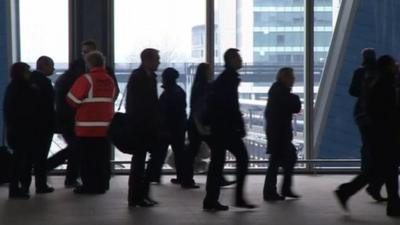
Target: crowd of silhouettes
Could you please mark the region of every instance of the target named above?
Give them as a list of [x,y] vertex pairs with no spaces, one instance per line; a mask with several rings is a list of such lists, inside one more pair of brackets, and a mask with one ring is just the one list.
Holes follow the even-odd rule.
[[[398,169],[400,161],[399,142],[399,121],[398,116],[400,112],[399,97],[399,68],[394,58],[389,55],[384,55],[376,59],[376,52],[372,49],[364,49],[362,52],[363,60],[362,64],[359,68],[355,70],[349,92],[353,96],[357,98],[353,115],[360,132],[362,140],[361,156],[361,171],[352,181],[340,185],[335,192],[337,198],[340,204],[345,210],[349,210],[347,203],[351,196],[355,194],[368,184],[366,191],[374,199],[378,201],[387,201],[387,208],[386,212],[388,216],[400,216],[400,200],[398,190]],[[387,199],[381,196],[381,188],[384,183],[386,185],[387,195]]]
[[[174,155],[176,178],[171,178],[171,183],[179,185],[185,189],[195,189],[200,187],[194,179],[194,162],[203,142],[211,152],[203,203],[203,209],[209,211],[224,211],[230,208],[219,201],[221,186],[236,184],[234,203],[236,207],[251,209],[257,207],[245,197],[245,179],[248,172],[249,155],[243,139],[246,135],[246,128],[240,107],[238,87],[241,81],[239,71],[243,64],[239,49],[230,48],[224,54],[225,69],[214,81],[211,66],[206,63],[200,63],[197,68],[190,94],[190,112],[187,116],[186,92],[178,85],[179,72],[171,67],[165,69],[161,76],[163,92],[158,94],[157,73],[161,60],[158,49],[146,48],[140,54],[141,63],[131,74],[126,87],[125,106],[130,135],[134,141],[128,185],[128,206],[133,207],[151,207],[157,205],[150,192],[151,183],[160,184],[163,166],[170,146]],[[67,162],[65,186],[74,188],[75,194],[105,194],[110,187],[111,163],[111,144],[107,137],[107,130],[114,115],[114,102],[120,93],[114,71],[106,65],[104,55],[98,51],[94,41],[85,41],[82,45],[82,57],[71,63],[69,67],[56,81],[54,87],[48,77],[54,73],[54,61],[48,56],[38,58],[36,71],[31,72],[29,64],[18,62],[11,66],[11,80],[5,94],[4,103],[7,143],[13,151],[12,172],[9,188],[9,197],[28,199],[30,195],[31,171],[34,171],[37,194],[54,192],[54,188],[47,184],[47,172]],[[368,184],[367,191],[376,201],[387,201],[387,216],[400,216],[400,201],[398,191],[398,167],[400,162],[398,116],[400,108],[399,68],[393,57],[386,55],[377,58],[374,49],[366,49],[362,51],[363,63],[354,73],[349,93],[357,99],[354,111],[354,118],[360,132],[362,141],[361,156],[361,171],[351,182],[340,185],[334,193],[342,207],[348,211],[347,202],[351,196]],[[270,154],[263,192],[264,201],[281,201],[287,198],[301,198],[292,188],[292,178],[297,158],[297,151],[293,143],[292,115],[301,112],[301,100],[292,90],[295,82],[295,71],[289,67],[283,67],[277,73],[275,81],[269,89],[265,115],[267,145],[266,154]],[[228,181],[223,174],[226,150],[236,157],[236,181]],[[68,146],[47,159],[54,132],[61,134]],[[277,176],[280,166],[283,170],[283,182],[278,193]],[[381,196],[381,189],[385,183],[388,198]]]

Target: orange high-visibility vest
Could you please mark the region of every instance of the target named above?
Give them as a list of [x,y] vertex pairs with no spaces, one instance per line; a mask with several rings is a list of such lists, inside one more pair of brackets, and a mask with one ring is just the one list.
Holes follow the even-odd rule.
[[76,80],[71,89],[67,95],[67,101],[72,107],[76,108],[75,123],[75,132],[78,137],[105,137],[114,112],[114,102],[115,88],[113,79],[109,76],[104,68],[97,67],[91,69],[89,73],[81,76]]

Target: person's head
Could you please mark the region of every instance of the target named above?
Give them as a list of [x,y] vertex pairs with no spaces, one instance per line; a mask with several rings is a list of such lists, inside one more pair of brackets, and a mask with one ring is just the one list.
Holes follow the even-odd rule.
[[10,71],[10,78],[13,80],[21,81],[30,79],[29,78],[31,73],[30,71],[30,67],[28,64],[21,62],[17,62],[12,65]]
[[160,59],[159,52],[157,49],[149,48],[147,48],[143,50],[140,55],[141,61],[142,66],[147,70],[153,72],[157,70],[160,63]]
[[376,62],[376,54],[374,49],[372,48],[366,48],[362,50],[362,56],[363,60],[362,64],[363,66],[367,66],[374,65]]
[[81,54],[84,56],[89,53],[93,51],[97,50],[97,46],[95,42],[96,41],[91,40],[87,40],[83,42],[82,41],[81,48]]
[[384,55],[380,57],[379,57],[377,61],[377,67],[379,71],[380,71],[382,75],[394,75],[398,73],[398,68],[395,60],[392,56],[388,55]]
[[36,63],[36,70],[39,71],[45,75],[48,76],[52,75],[54,72],[54,62],[50,57],[46,56],[43,56],[39,57]]
[[282,67],[278,72],[276,77],[276,81],[283,83],[286,87],[291,88],[293,87],[295,80],[294,72],[293,68],[287,67]]
[[104,67],[105,65],[105,58],[103,54],[99,51],[95,50],[97,51],[93,51],[85,55],[85,61],[88,68],[91,69],[95,67]]
[[229,48],[231,49],[226,50],[224,54],[224,59],[225,67],[227,67],[235,70],[239,70],[242,66],[242,59],[239,53],[239,50],[234,48]]
[[176,81],[179,76],[179,72],[176,69],[169,67],[165,69],[162,74],[162,82],[164,87],[166,87],[171,86],[176,84]]
[[211,69],[210,64],[206,63],[200,63],[197,68],[196,71],[194,81],[195,84],[197,79],[198,80],[201,82],[205,83],[212,80],[211,71]]

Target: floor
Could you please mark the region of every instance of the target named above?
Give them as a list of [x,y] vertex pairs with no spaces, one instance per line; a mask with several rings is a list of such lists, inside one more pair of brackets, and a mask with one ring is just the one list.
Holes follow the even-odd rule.
[[[117,225],[127,224],[131,225],[140,224],[152,225],[217,224],[242,225],[249,224],[254,225],[261,224],[265,225],[292,224],[312,225],[349,224],[369,224],[373,225],[384,224],[400,224],[400,219],[393,219],[385,216],[385,205],[372,201],[363,191],[353,197],[349,203],[351,208],[351,214],[345,214],[339,207],[332,193],[337,185],[350,179],[352,175],[296,175],[295,180],[295,190],[304,197],[299,200],[289,200],[277,203],[267,203],[262,201],[262,189],[264,177],[259,175],[253,175],[248,178],[247,189],[248,199],[257,204],[259,208],[252,210],[245,210],[232,207],[229,211],[214,213],[204,212],[201,208],[201,204],[204,193],[205,176],[199,176],[195,178],[201,185],[201,189],[193,190],[183,190],[169,183],[170,176],[163,177],[163,185],[152,185],[153,198],[160,202],[159,206],[152,208],[128,208],[126,199],[127,195],[127,176],[115,176],[111,182],[111,190],[104,195],[94,196],[78,196],[73,194],[71,189],[64,189],[62,176],[50,176],[49,181],[56,189],[55,193],[44,195],[32,195],[30,200],[8,200],[8,186],[0,186],[0,225],[18,225],[22,224],[53,225],[75,224],[90,225],[104,225],[108,224]],[[234,188],[223,188],[221,199],[222,203],[231,204]],[[35,192],[31,188],[31,193]]]

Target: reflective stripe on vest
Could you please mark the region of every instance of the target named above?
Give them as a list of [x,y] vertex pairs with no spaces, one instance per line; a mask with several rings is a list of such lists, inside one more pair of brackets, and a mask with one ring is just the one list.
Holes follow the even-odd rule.
[[[88,93],[88,97],[82,100],[81,103],[102,103],[100,102],[107,103],[113,103],[114,101],[114,99],[113,98],[99,97],[93,97],[93,82],[92,77],[88,74],[84,74],[85,77],[88,81],[90,85],[90,88]],[[114,92],[115,90],[113,88],[113,95],[114,97]]]
[[107,103],[111,103],[115,100],[113,98],[109,98],[99,97],[97,98],[87,98],[82,101],[84,103],[98,103],[102,102]]
[[78,120],[75,124],[76,126],[83,127],[105,127],[109,126],[110,122],[78,122]]
[[90,89],[89,90],[87,99],[88,98],[93,98],[93,81],[90,75],[88,74],[84,74],[84,75],[88,81],[90,85]]
[[69,99],[73,101],[73,102],[77,104],[81,104],[82,102],[82,101],[78,99],[70,92],[69,91],[67,95]]

